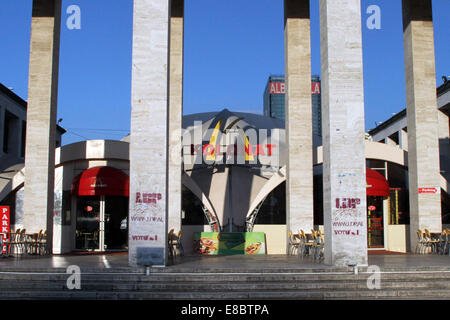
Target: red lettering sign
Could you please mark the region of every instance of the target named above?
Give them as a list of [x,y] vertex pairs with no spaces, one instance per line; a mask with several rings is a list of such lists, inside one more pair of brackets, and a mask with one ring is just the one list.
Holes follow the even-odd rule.
[[147,203],[147,204],[151,203],[156,204],[158,200],[160,200],[162,199],[162,195],[159,193],[143,193],[137,192],[136,195],[136,203]]
[[[281,82],[270,82],[269,84],[270,94],[285,94],[286,92],[286,88],[285,83]],[[312,82],[311,85],[311,93],[317,95],[321,94],[321,86],[320,82]]]
[[321,91],[320,82],[312,82],[311,86],[311,90],[312,94],[317,94],[317,95],[321,93]]
[[355,208],[356,208],[356,206],[360,204],[360,199],[358,198],[336,198],[336,208],[340,209]]
[[270,94],[285,94],[285,83],[281,82],[270,82],[269,87],[270,85]]
[[[0,206],[0,219],[1,229],[0,236],[2,237],[3,241],[5,241],[9,240],[10,226],[10,210],[9,206]],[[2,250],[3,254],[7,254],[7,246],[3,244]]]
[[432,188],[419,188],[418,191],[419,194],[439,194],[440,188],[430,187]]

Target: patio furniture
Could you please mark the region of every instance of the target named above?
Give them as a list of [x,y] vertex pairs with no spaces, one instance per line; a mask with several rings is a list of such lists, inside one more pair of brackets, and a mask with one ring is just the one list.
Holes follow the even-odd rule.
[[436,239],[433,237],[428,229],[424,229],[424,233],[425,245],[426,248],[430,248],[431,249],[431,253],[437,253],[437,248],[440,242],[440,240]]
[[419,229],[418,231],[417,229],[417,234],[418,240],[416,245],[415,252],[417,254],[423,254],[424,252],[425,244],[425,240],[423,236],[423,232]]
[[168,234],[168,241],[169,257],[174,257],[175,255],[173,244],[173,240],[175,236],[174,233],[174,229],[171,229]]
[[302,228],[299,232],[299,236],[301,240],[300,243],[301,253],[302,257],[309,256],[312,252],[312,248],[314,244],[312,240],[312,235],[310,234],[306,234]]
[[47,242],[47,230],[45,230],[38,236],[38,240],[39,254],[41,255],[45,255],[49,253],[48,251]]
[[288,254],[290,255],[294,255],[295,252],[299,253],[299,249],[300,241],[296,240],[295,238],[296,238],[292,231],[289,231],[288,234],[288,239],[289,243]]
[[171,245],[173,252],[174,255],[176,256],[179,252],[180,256],[183,256],[184,254],[184,250],[181,241],[182,232],[183,231],[179,230],[178,234],[172,233],[171,237],[169,237],[169,244]]
[[444,255],[447,254],[447,251],[450,255],[449,246],[450,236],[449,238],[450,233],[449,230],[445,229],[444,229],[440,236],[439,242],[440,241],[438,248],[438,254]]

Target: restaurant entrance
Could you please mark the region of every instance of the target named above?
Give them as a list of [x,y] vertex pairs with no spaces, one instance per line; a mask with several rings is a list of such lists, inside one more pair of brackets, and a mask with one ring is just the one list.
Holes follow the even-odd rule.
[[368,240],[368,248],[384,248],[384,236],[383,201],[383,197],[375,196],[369,196],[367,199],[368,216],[367,218]]
[[126,219],[128,211],[128,198],[124,197],[98,196],[85,196],[77,199],[76,239],[76,249],[81,250],[96,251],[123,250],[127,250],[127,232]]
[[384,203],[389,195],[389,185],[385,177],[380,172],[366,168],[366,178],[367,208],[367,242],[369,249],[384,249],[385,245],[385,231],[384,224],[385,226],[384,211]]
[[128,231],[127,218],[128,214],[129,188],[129,181],[128,176],[120,170],[109,167],[97,167],[86,170],[75,178],[72,184],[72,196],[76,196],[76,218],[75,249],[85,251],[98,251],[127,250]]

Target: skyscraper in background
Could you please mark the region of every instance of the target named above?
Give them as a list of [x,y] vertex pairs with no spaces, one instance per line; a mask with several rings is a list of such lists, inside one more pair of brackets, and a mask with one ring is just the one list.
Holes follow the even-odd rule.
[[[264,115],[267,116],[280,119],[284,121],[285,119],[285,80],[284,76],[275,76],[269,76],[264,93],[264,102],[263,100]],[[321,115],[321,95],[320,76],[312,76],[311,93],[312,91],[312,110],[313,132],[313,136],[317,138],[322,136],[321,131],[322,128],[321,123],[322,118]]]

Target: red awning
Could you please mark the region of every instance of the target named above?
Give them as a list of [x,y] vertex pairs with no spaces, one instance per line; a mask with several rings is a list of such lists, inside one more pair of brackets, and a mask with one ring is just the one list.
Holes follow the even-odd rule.
[[120,170],[110,167],[95,167],[86,170],[75,178],[72,184],[72,195],[85,196],[103,195],[106,196],[129,196],[129,176]]
[[387,181],[383,175],[376,171],[370,169],[366,169],[366,176],[367,192],[367,196],[389,196],[389,185]]

